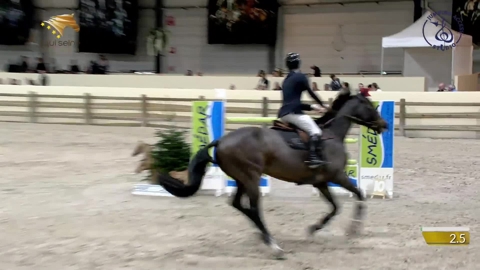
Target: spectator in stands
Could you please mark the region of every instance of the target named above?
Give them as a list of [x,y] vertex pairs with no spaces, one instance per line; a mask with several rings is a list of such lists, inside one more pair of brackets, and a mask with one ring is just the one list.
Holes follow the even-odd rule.
[[320,91],[316,82],[312,82],[312,91]]
[[30,68],[28,62],[28,58],[26,56],[22,56],[21,63],[21,68],[22,72],[29,72],[30,70]]
[[350,86],[348,82],[343,82],[342,85],[342,91],[346,92],[351,93],[351,91]]
[[283,76],[282,72],[280,68],[276,68],[272,73],[272,76],[275,77],[283,77]]
[[47,68],[42,57],[38,57],[40,58],[37,58],[37,63],[35,71],[38,73],[43,72],[47,72]]
[[276,81],[272,90],[282,90],[282,89],[279,83],[277,82]]
[[276,70],[278,74],[278,77],[283,77],[283,71],[279,68],[276,69]]
[[76,74],[80,73],[80,69],[78,65],[76,60],[71,60],[71,65],[70,63],[69,71],[74,74]]
[[193,71],[191,70],[187,70],[186,76],[193,76]]
[[444,83],[440,83],[438,86],[437,92],[442,92],[446,91],[445,84]]
[[87,74],[93,74],[93,69],[96,67],[93,67],[97,64],[93,61],[90,61],[89,65],[85,68],[87,69],[85,69]]
[[[363,83],[359,83],[357,88],[353,90],[353,93],[351,92],[353,94],[357,94],[360,93],[360,90],[366,87],[364,85]],[[352,92],[352,89],[351,90]]]
[[99,55],[99,60],[98,62],[92,61],[90,62],[90,66],[88,69],[87,73],[96,74],[108,74],[109,68],[109,63],[107,59],[104,55]]
[[259,90],[268,90],[269,88],[269,81],[266,77],[265,71],[261,70],[259,73],[260,80],[259,81],[256,88],[254,89]]
[[99,57],[99,61],[97,66],[98,70],[98,73],[95,74],[108,74],[109,68],[109,62],[107,58],[104,55],[100,55]]
[[324,84],[324,89],[322,90],[326,91],[330,91],[331,89],[330,90],[330,85],[328,84]]
[[14,69],[14,68],[11,60],[8,60],[8,62],[5,67],[5,70],[8,72],[16,72],[12,70]]
[[372,91],[382,91],[378,85],[377,83],[372,83],[371,88]]
[[363,96],[367,97],[371,96],[369,92],[370,92],[370,89],[368,88],[362,88],[361,87],[360,92]]
[[341,90],[342,86],[340,82],[339,78],[337,78],[335,74],[331,74],[330,76],[331,80],[330,87],[332,91],[337,91]]
[[313,71],[313,76],[316,77],[321,77],[321,70],[316,65],[312,65],[311,68]]
[[458,92],[458,91],[454,85],[449,85],[448,87],[448,91],[451,92]]

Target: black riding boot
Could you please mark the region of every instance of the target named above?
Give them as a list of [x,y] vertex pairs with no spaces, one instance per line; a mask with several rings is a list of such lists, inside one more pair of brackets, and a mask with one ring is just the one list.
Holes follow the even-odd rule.
[[320,143],[320,138],[316,135],[310,137],[309,146],[309,157],[307,161],[306,162],[308,166],[308,167],[313,169],[318,167],[324,165],[326,162],[322,160],[319,156],[317,152],[317,149]]

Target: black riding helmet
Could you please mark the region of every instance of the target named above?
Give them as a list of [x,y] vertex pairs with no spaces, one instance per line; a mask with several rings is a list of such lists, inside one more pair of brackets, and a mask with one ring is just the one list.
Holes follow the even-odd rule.
[[292,70],[299,69],[301,60],[300,61],[300,57],[298,53],[290,52],[292,53],[288,53],[286,57],[286,65],[289,70]]

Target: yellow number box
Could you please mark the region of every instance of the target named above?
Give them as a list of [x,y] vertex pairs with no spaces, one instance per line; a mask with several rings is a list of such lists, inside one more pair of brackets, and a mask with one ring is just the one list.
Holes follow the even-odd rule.
[[470,245],[470,233],[469,228],[465,227],[422,227],[422,235],[425,241],[429,245]]

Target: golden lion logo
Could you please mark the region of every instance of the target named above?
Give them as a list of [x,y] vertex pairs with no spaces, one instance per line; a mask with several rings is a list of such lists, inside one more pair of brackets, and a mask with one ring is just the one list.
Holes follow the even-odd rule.
[[52,30],[52,34],[56,35],[57,38],[60,38],[62,36],[64,31],[66,27],[71,27],[74,31],[78,32],[80,31],[80,27],[79,26],[76,22],[74,16],[74,14],[65,14],[63,15],[53,16],[48,20],[41,23],[42,28],[46,26],[47,30]]

